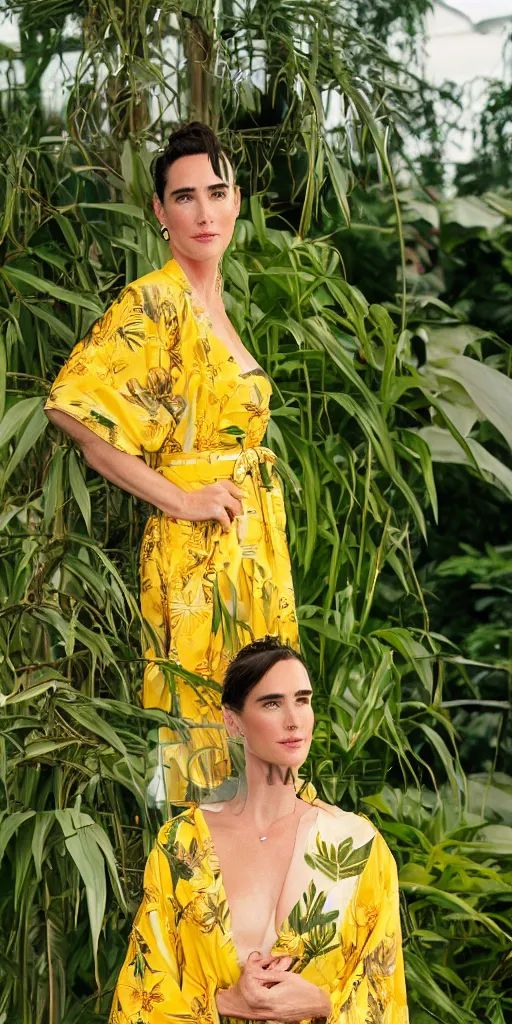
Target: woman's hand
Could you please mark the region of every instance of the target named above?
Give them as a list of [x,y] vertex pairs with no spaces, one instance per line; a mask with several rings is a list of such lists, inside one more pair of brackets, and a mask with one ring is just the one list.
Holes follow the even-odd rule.
[[309,1018],[328,1018],[332,1010],[332,1005],[329,996],[320,988],[297,974],[285,972],[276,977],[275,983],[270,990],[267,990],[265,1011],[267,1015],[266,1019],[277,1021],[281,1024],[289,1024]]
[[217,1009],[224,1015],[256,1020],[273,1021],[283,1024],[291,1024],[309,1017],[328,1017],[331,1011],[330,999],[321,989],[297,975],[287,972],[292,960],[287,957],[262,959],[259,954],[253,953],[249,958],[236,985],[217,994]]
[[48,410],[47,415],[51,422],[75,441],[81,448],[85,462],[109,481],[156,507],[169,517],[191,521],[218,521],[224,532],[229,532],[234,516],[242,514],[243,510],[240,498],[245,494],[233,481],[226,479],[193,492],[186,492],[146,464],[142,458],[118,450],[70,415],[59,410]]
[[[252,1004],[252,1000],[259,987],[267,987],[275,984],[277,973],[286,971],[293,961],[291,957],[271,957],[266,959],[256,952],[251,953],[238,981],[235,985],[225,990],[219,990],[216,997],[217,1009],[221,1015],[241,1018],[266,1020],[268,1016],[264,1013],[258,1014]],[[273,978],[268,977],[270,972]]]
[[224,479],[192,492],[184,492],[181,501],[182,507],[177,517],[188,521],[201,522],[212,520],[219,522],[224,532],[229,532],[234,517],[243,514],[243,507],[240,499],[244,496],[244,492],[232,481],[228,479]]

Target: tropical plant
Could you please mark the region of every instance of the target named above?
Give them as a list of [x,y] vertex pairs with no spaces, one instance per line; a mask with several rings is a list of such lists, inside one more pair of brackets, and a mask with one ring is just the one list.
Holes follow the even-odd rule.
[[[76,7],[84,51],[64,122],[68,135],[30,135],[29,108],[44,120],[41,95],[6,96],[7,107],[20,110],[0,140],[3,197],[0,374],[2,474],[0,643],[2,652],[0,865],[0,1024],[76,1024],[104,1020],[141,884],[142,867],[158,821],[147,795],[153,766],[155,730],[170,716],[139,707],[141,670],[136,554],[147,509],[86,470],[72,445],[48,426],[41,406],[57,367],[122,285],[162,263],[167,254],[150,214],[149,160],[166,115],[163,98],[180,93],[172,118],[192,110],[216,121],[242,160],[241,176],[250,189],[225,266],[228,313],[275,383],[270,437],[284,481],[303,648],[316,685],[318,725],[307,770],[322,796],[376,816],[397,857],[405,896],[404,929],[412,1021],[504,1022],[512,1003],[507,988],[512,823],[507,763],[482,759],[473,778],[467,744],[459,752],[459,732],[467,739],[471,699],[483,710],[491,698],[475,689],[473,648],[455,649],[459,635],[430,627],[431,579],[446,580],[458,537],[446,542],[438,573],[426,557],[426,543],[438,542],[437,460],[482,495],[510,499],[508,351],[486,323],[467,324],[468,308],[448,305],[416,269],[406,246],[420,246],[435,205],[405,194],[398,204],[382,121],[391,92],[398,103],[401,68],[359,26],[357,4],[256,3],[250,13],[236,4],[162,7],[139,5],[139,20],[102,1]],[[378,296],[345,270],[330,233],[345,258],[348,238],[371,238],[362,266],[370,266],[374,237],[392,239],[392,281]],[[36,8],[48,27],[36,63],[41,66],[56,40],[74,46],[65,3],[44,0]],[[509,709],[509,652],[481,654],[499,676],[500,723]],[[371,234],[347,221],[371,202],[387,232]],[[495,719],[487,727],[487,747],[504,750],[505,730]],[[338,102],[340,131],[325,131],[327,102]],[[368,164],[368,189],[351,190],[354,172]],[[36,5],[15,4],[29,31]],[[384,168],[388,185],[375,186],[377,164]],[[507,210],[499,209],[499,229],[505,236]],[[263,85],[254,74],[259,60],[266,68]],[[379,3],[374,27],[385,38]]]

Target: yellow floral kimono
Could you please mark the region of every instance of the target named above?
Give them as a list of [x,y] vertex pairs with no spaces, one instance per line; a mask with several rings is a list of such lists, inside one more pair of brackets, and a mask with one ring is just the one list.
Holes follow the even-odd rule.
[[[328,1024],[408,1024],[401,937],[396,866],[388,846],[366,818],[320,804],[314,822],[293,853],[289,871],[295,873],[301,896],[279,929],[272,953],[294,957],[291,969],[329,994],[333,1009]],[[143,900],[134,924],[126,959],[121,971],[112,1004],[110,1024],[237,1024],[218,1015],[215,998],[217,991],[234,985],[241,974],[231,930],[231,917],[219,865],[205,816],[198,805],[187,810],[164,826],[146,865]]]
[[[74,350],[53,385],[46,407],[68,413],[122,452],[144,458],[151,467],[184,490],[191,491],[224,478],[231,478],[244,489],[243,512],[227,535],[215,521],[191,523],[158,513],[149,517],[141,548],[141,609],[156,641],[146,652],[148,660],[143,687],[143,706],[166,710],[190,724],[188,743],[170,730],[160,736],[165,742],[166,793],[173,804],[191,797],[190,780],[205,787],[219,784],[229,772],[229,760],[217,693],[228,662],[240,647],[269,633],[296,647],[298,637],[281,486],[274,468],[275,454],[260,445],[268,423],[271,383],[260,368],[245,374],[212,329],[206,312],[198,304],[180,264],[171,259],[161,271],[153,272],[129,285]],[[155,658],[168,659],[202,679],[173,678]]]

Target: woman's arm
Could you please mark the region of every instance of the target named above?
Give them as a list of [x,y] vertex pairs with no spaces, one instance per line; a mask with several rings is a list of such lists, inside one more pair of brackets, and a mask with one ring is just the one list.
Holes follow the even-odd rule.
[[204,1020],[216,1021],[214,986],[206,979],[183,985],[183,965],[187,955],[182,944],[183,935],[175,922],[175,913],[170,901],[176,895],[168,862],[159,845],[168,843],[169,825],[161,829],[158,845],[148,857],[144,874],[144,896],[134,923],[125,960],[119,975],[111,1006],[110,1024],[132,1024],[139,1020],[145,1024],[175,1024],[199,1020],[199,1010],[204,1011]]
[[72,438],[80,446],[85,463],[112,483],[155,506],[170,517],[194,521],[218,520],[225,533],[231,528],[232,517],[241,514],[243,510],[239,499],[243,493],[231,480],[224,480],[193,492],[185,492],[146,464],[142,458],[120,451],[98,436],[84,424],[61,410],[47,410],[47,416],[54,425]]

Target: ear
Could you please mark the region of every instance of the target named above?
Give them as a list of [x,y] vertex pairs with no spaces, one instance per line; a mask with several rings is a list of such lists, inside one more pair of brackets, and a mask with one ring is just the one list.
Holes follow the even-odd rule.
[[156,216],[158,220],[161,224],[165,222],[165,216],[162,204],[158,196],[155,193],[153,196],[153,208]]
[[235,712],[227,708],[223,708],[223,717],[228,735],[234,738],[238,737],[242,737],[244,736],[239,717]]

